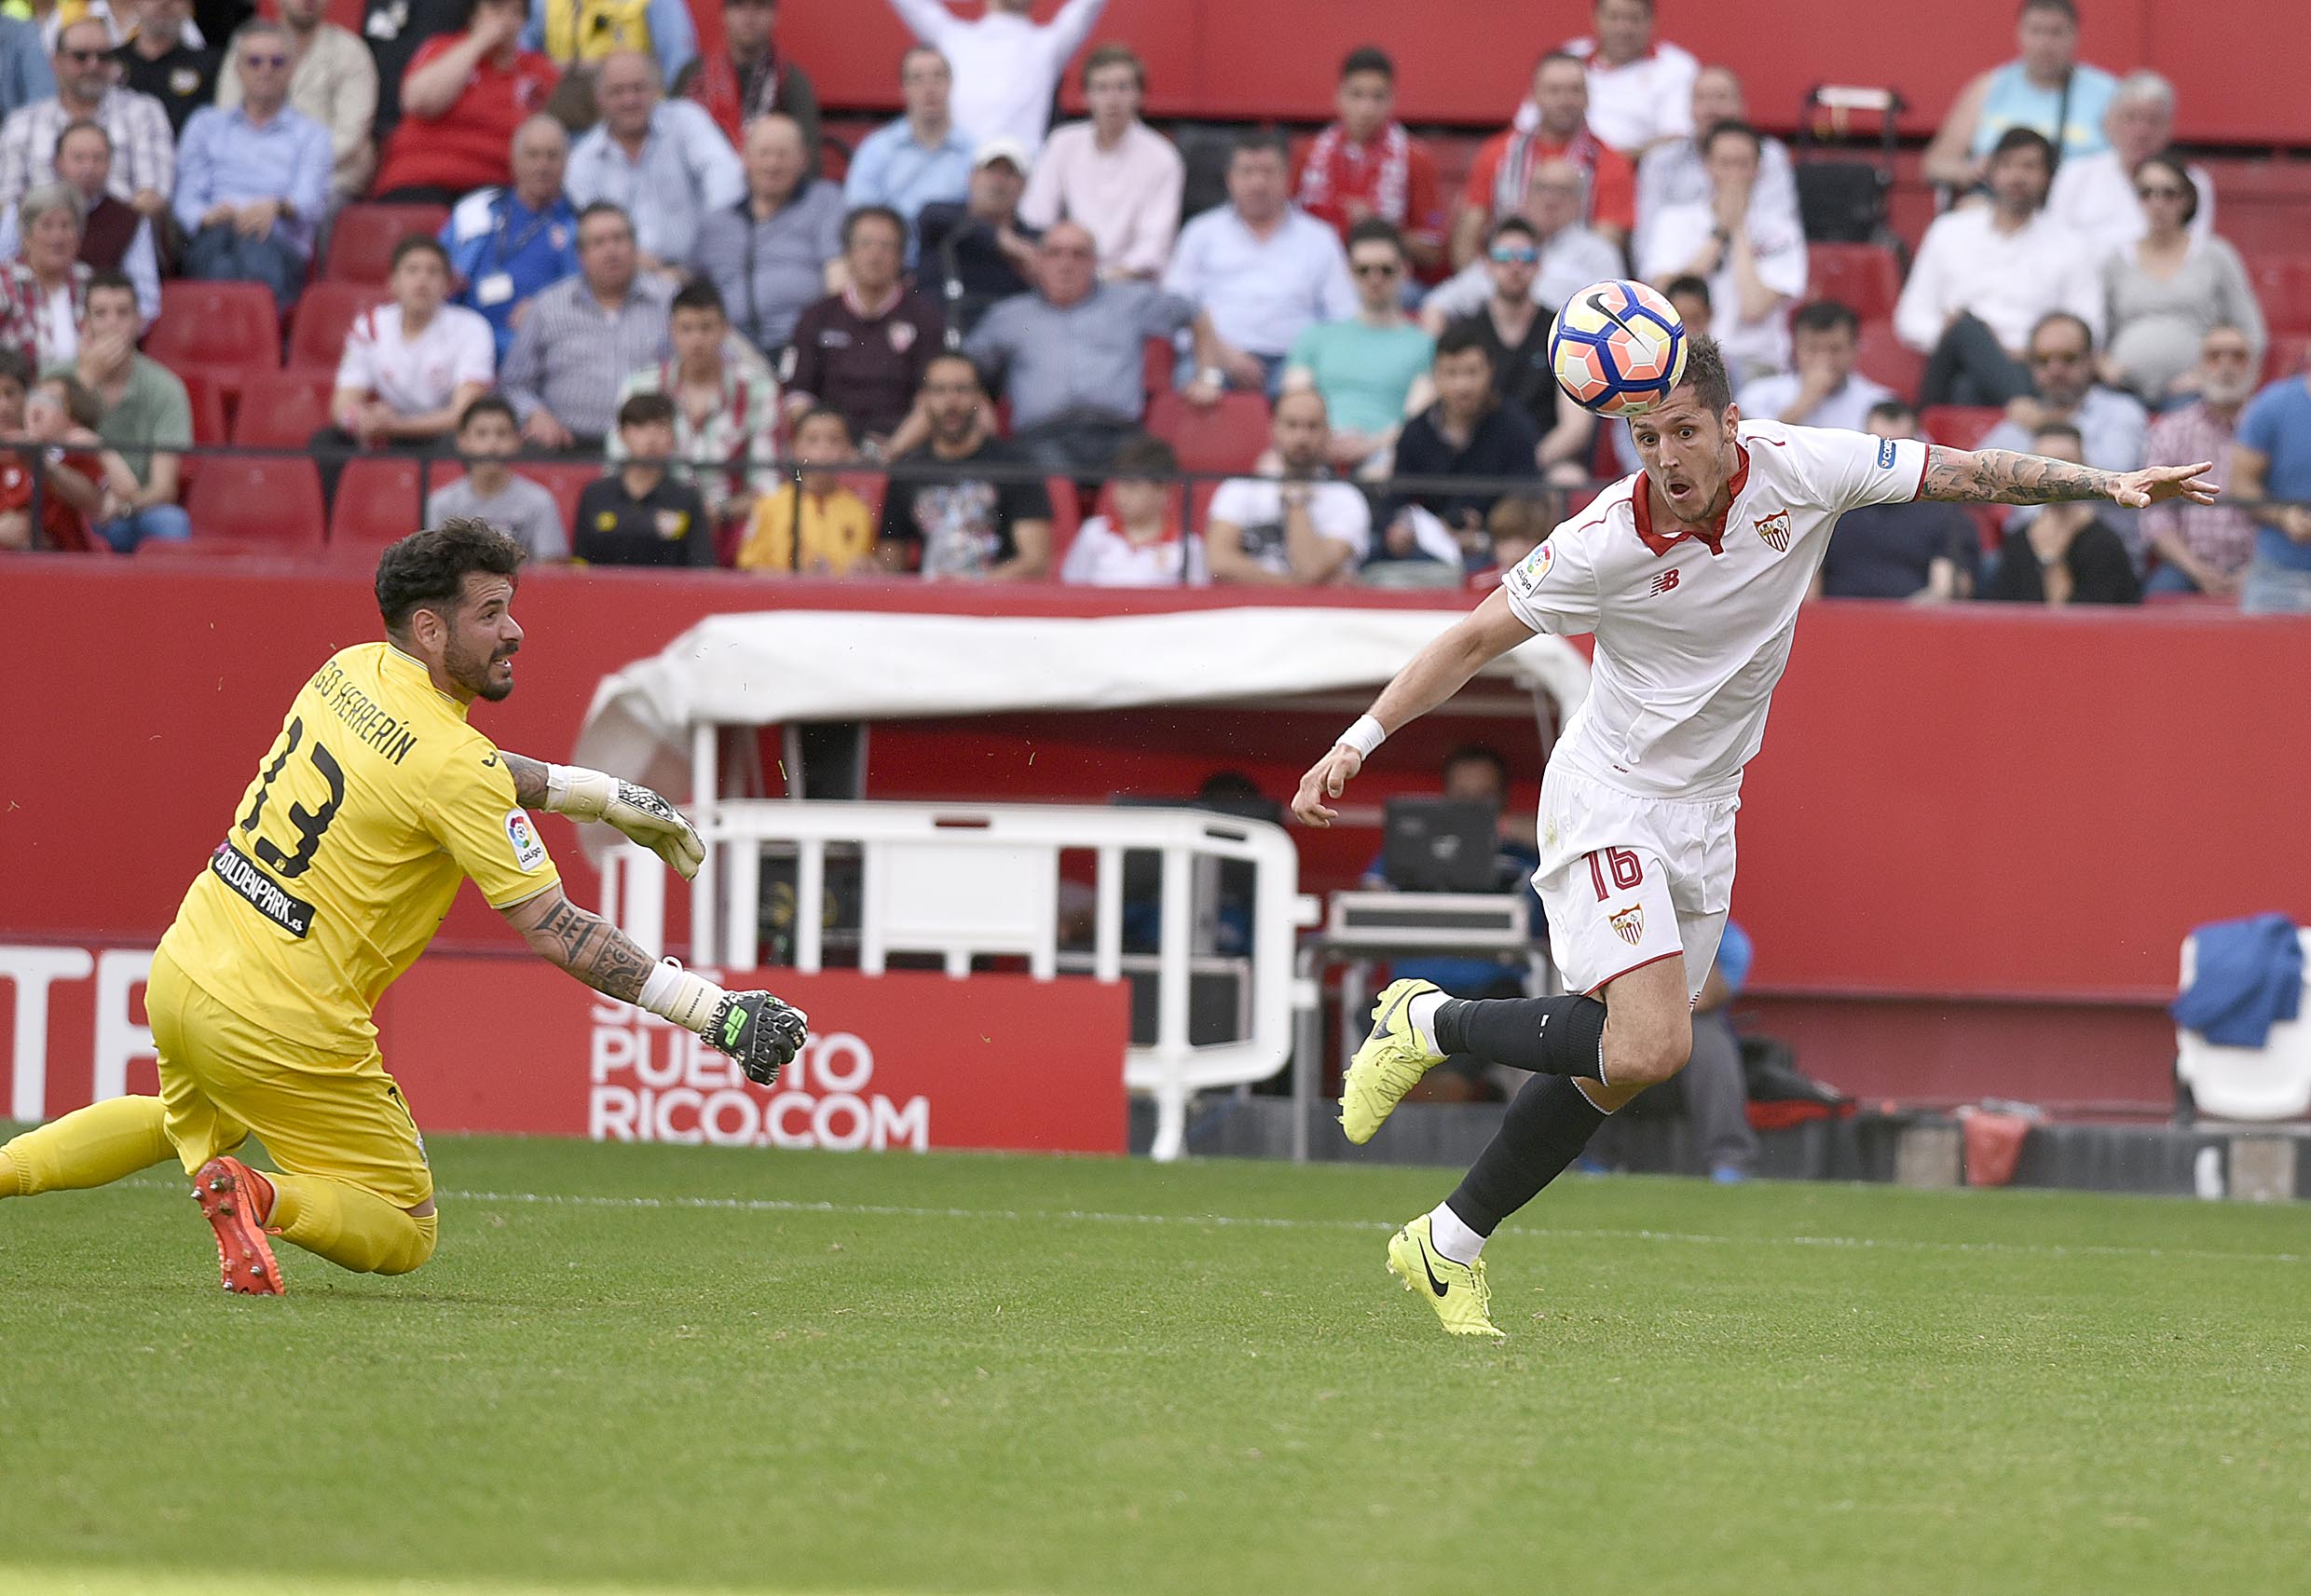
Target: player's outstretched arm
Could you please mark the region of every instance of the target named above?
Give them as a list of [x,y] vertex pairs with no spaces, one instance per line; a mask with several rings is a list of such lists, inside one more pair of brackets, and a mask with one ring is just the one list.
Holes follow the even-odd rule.
[[807,1016],[765,990],[730,992],[670,961],[656,962],[615,926],[597,914],[575,906],[557,885],[501,911],[536,952],[594,989],[642,1007],[699,1034],[709,1044],[738,1061],[751,1081],[770,1085],[807,1038]]
[[1965,451],[1932,444],[1920,498],[1952,502],[2025,505],[2104,498],[2132,509],[2180,498],[2200,504],[2211,503],[2221,490],[2204,475],[2212,469],[2211,462],[2116,472],[2027,454],[2000,450]]
[[605,821],[632,840],[650,850],[686,880],[694,877],[704,857],[704,844],[691,824],[655,791],[593,770],[550,764],[500,750],[499,756],[513,778],[516,801],[525,807],[562,813],[575,819]]
[[1473,611],[1426,645],[1392,678],[1368,711],[1303,777],[1292,805],[1293,815],[1310,827],[1328,827],[1338,815],[1324,800],[1338,798],[1383,738],[1448,700],[1488,663],[1536,634],[1510,607],[1504,591],[1496,590]]

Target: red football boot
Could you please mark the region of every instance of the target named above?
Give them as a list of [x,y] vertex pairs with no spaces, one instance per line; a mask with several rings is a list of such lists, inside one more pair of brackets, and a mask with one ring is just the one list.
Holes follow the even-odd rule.
[[285,1283],[254,1207],[269,1190],[269,1183],[237,1158],[220,1155],[203,1165],[194,1178],[193,1195],[215,1235],[224,1290],[256,1295],[284,1295]]

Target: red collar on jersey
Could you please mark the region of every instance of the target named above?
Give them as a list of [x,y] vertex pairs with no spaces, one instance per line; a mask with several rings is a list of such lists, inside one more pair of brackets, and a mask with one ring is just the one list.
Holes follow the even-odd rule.
[[1650,479],[1640,474],[1639,484],[1632,498],[1635,533],[1657,558],[1667,553],[1676,543],[1689,538],[1705,545],[1714,556],[1722,552],[1721,541],[1732,506],[1745,489],[1751,463],[1747,449],[1737,440],[1738,466],[1730,484],[1727,507],[1708,532],[1685,530],[1665,536],[1652,530],[1650,509]]

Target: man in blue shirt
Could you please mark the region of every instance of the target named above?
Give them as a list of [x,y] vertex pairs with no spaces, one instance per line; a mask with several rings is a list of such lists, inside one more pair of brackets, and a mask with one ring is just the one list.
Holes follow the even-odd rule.
[[512,145],[514,185],[479,189],[458,204],[439,234],[458,287],[452,302],[475,310],[492,324],[501,366],[513,339],[515,315],[541,288],[579,271],[576,212],[563,190],[568,139],[559,120],[540,113],[518,127]]
[[326,211],[334,162],[328,129],[285,104],[292,66],[290,39],[280,24],[258,20],[244,26],[235,39],[232,65],[244,91],[243,104],[234,109],[208,107],[197,112],[185,126],[177,154],[173,212],[190,237],[180,271],[185,278],[258,281],[267,286],[285,313],[304,282],[319,222]]
[[0,119],[22,106],[57,95],[56,83],[37,25],[12,16],[0,18]]
[[884,205],[901,214],[909,228],[908,261],[912,266],[918,252],[914,226],[924,205],[941,201],[963,203],[967,199],[975,151],[971,140],[952,124],[950,107],[951,75],[944,56],[925,46],[911,48],[902,60],[902,85],[907,115],[869,134],[860,144],[848,171],[844,187],[845,206],[854,211],[868,205]]
[[736,153],[708,113],[693,101],[666,99],[649,57],[622,51],[604,58],[596,73],[595,91],[602,120],[572,146],[566,186],[579,207],[605,201],[621,206],[633,221],[644,269],[678,280],[687,277],[694,260],[700,226],[705,214],[734,206],[747,195],[745,171]]
[[2311,375],[2300,373],[2267,387],[2247,406],[2234,442],[2230,492],[2245,504],[2265,499],[2277,501],[2248,510],[2258,523],[2255,553],[2242,587],[2241,607],[2246,613],[2311,613]]

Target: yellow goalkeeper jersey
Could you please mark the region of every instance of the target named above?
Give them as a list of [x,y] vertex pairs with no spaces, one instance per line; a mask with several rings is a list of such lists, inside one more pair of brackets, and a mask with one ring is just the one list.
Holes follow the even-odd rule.
[[424,949],[450,907],[461,878],[471,877],[491,906],[503,908],[557,884],[559,875],[530,818],[515,802],[513,779],[493,743],[467,722],[465,705],[435,689],[422,662],[380,641],[336,653],[300,690],[207,866],[189,890],[160,947],[191,980],[244,1019],[293,1040],[361,1056],[375,1043],[374,1008],[382,992]]

